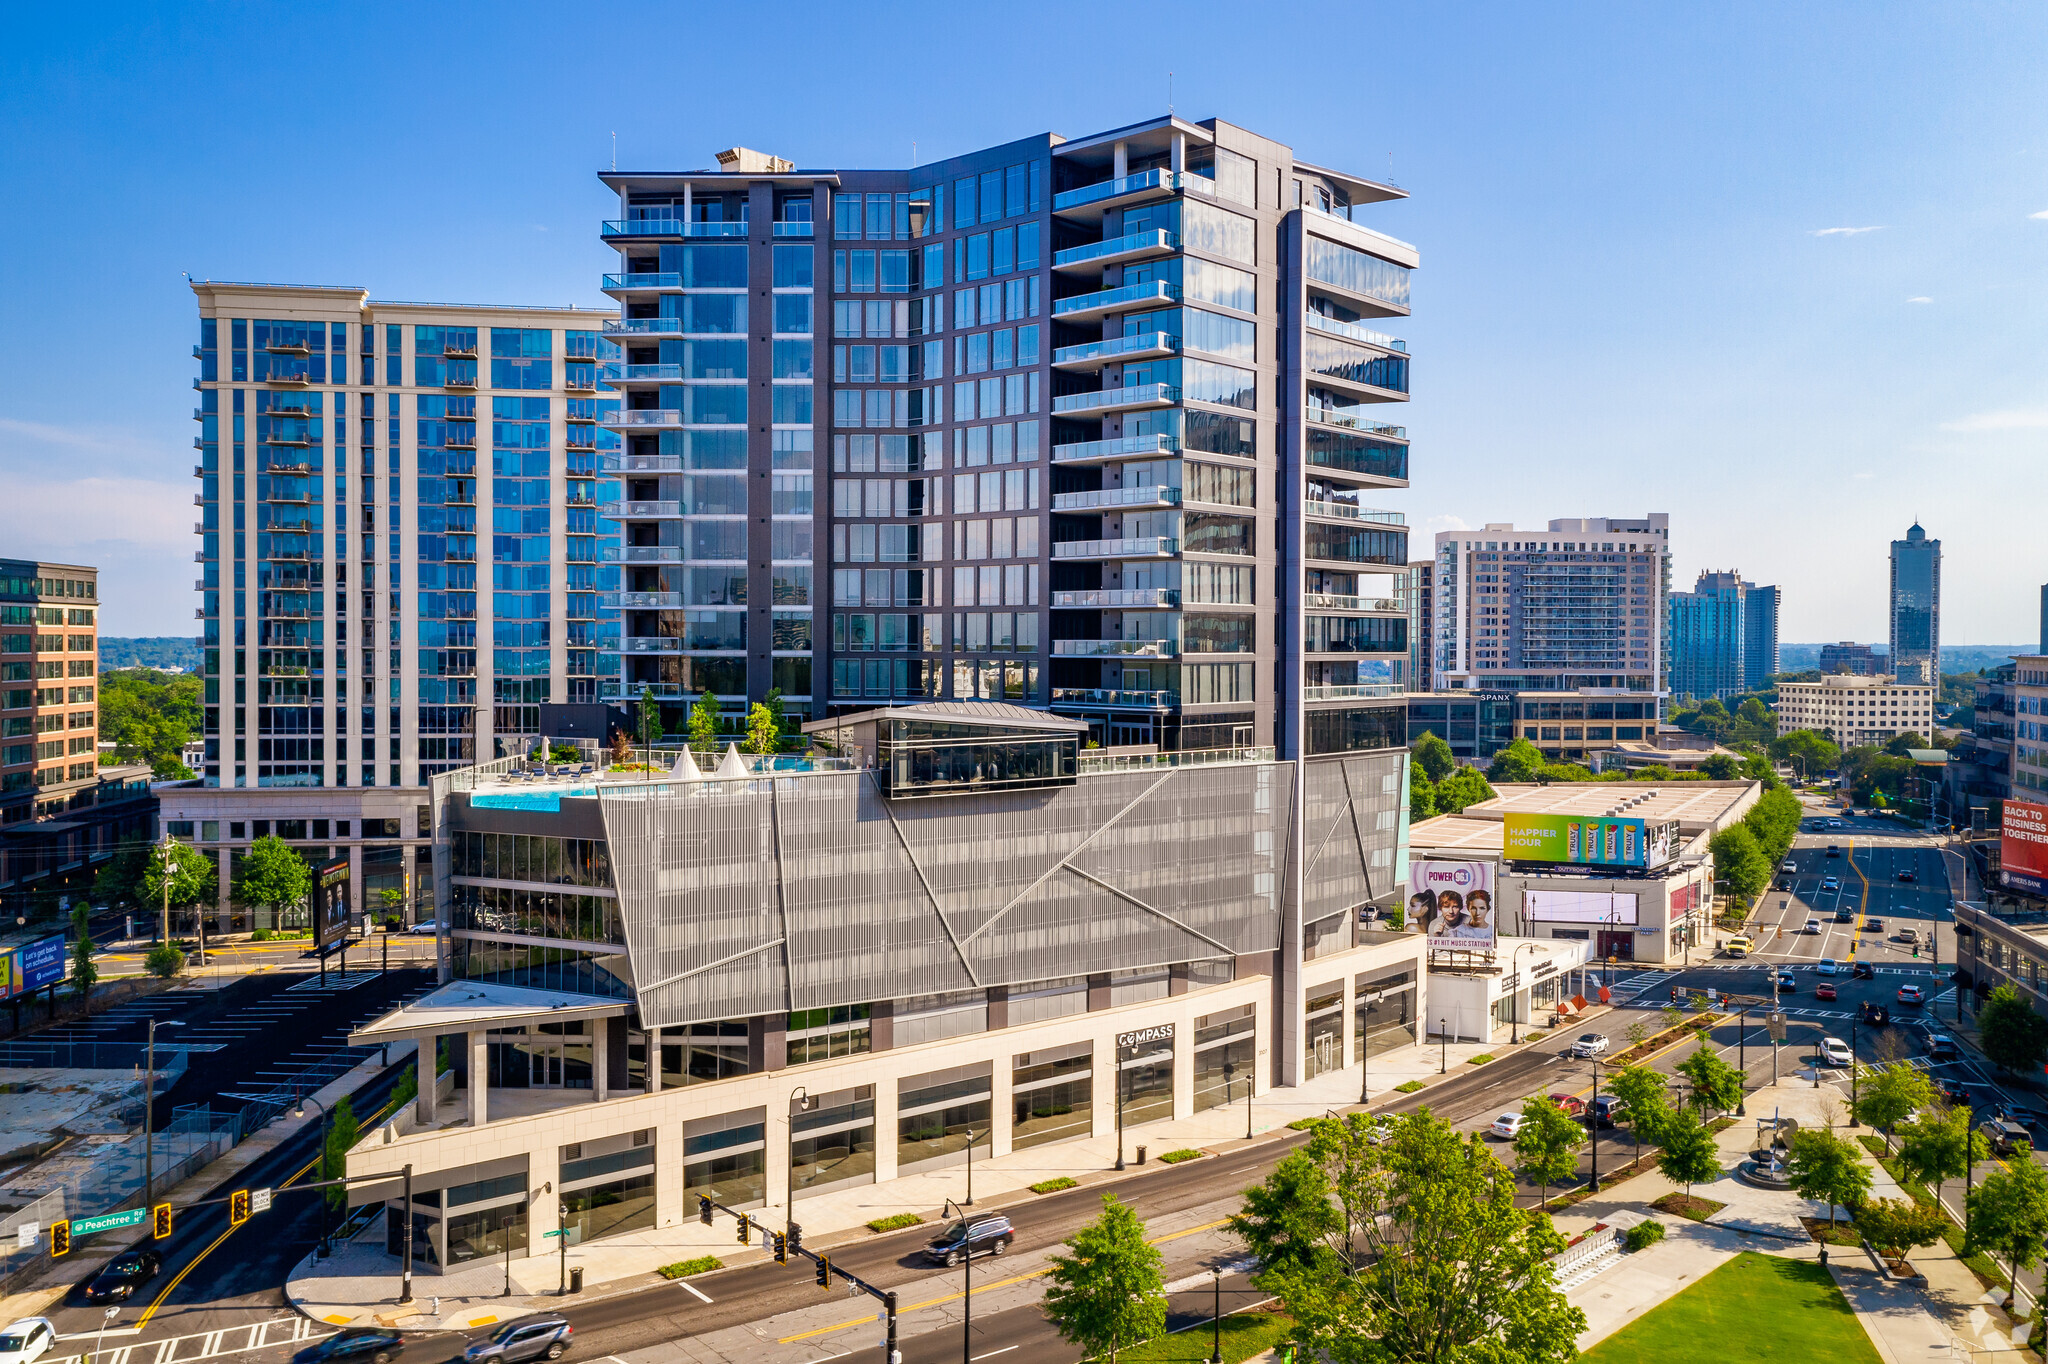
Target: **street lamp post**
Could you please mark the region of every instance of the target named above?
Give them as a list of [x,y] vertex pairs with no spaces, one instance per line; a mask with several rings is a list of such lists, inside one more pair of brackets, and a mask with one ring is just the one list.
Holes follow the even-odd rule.
[[971,1364],[971,1323],[972,1317],[971,1280],[973,1247],[972,1224],[963,1207],[948,1198],[943,1206],[959,1214],[962,1223],[963,1309],[962,1364]]
[[1369,1021],[1374,1001],[1369,1000],[1360,1006],[1359,1027],[1359,1043],[1361,1058],[1361,1086],[1359,1102],[1362,1108],[1370,1103],[1369,1078]]
[[1516,946],[1511,958],[1511,969],[1510,976],[1515,982],[1515,990],[1511,992],[1508,1000],[1511,1017],[1511,1046],[1519,1043],[1519,1009],[1516,1004],[1514,996],[1520,992],[1519,957],[1521,951],[1535,949],[1540,950],[1537,944],[1523,943]]
[[1440,1017],[1439,1033],[1440,1037],[1440,1074],[1447,1074],[1448,1017]]
[[1221,1268],[1212,1268],[1214,1292],[1214,1304],[1212,1312],[1212,1351],[1209,1364],[1222,1364],[1220,1344],[1220,1322],[1221,1318],[1220,1297]]
[[1113,1063],[1115,1070],[1115,1111],[1117,1138],[1117,1152],[1114,1169],[1120,1172],[1125,1169],[1124,1138],[1124,1115],[1125,1075],[1121,1048],[1113,1048]]
[[1746,1058],[1746,1023],[1747,1005],[1743,1005],[1739,1012],[1738,1050],[1739,1055],[1740,1083],[1737,1116],[1746,1116],[1746,1095],[1747,1081]]
[[[972,1189],[972,1147],[981,1135],[969,1130],[966,1139],[966,1197],[962,1206],[971,1208],[974,1204]],[[987,1131],[992,1135],[992,1127]]]
[[145,1140],[145,1171],[144,1206],[149,1206],[153,1195],[153,1118],[154,1096],[154,1033],[158,1027],[184,1027],[184,1022],[176,1020],[158,1020],[152,1017],[148,1024],[146,1055],[146,1074],[144,1100]]
[[[325,1162],[330,1116],[329,1111],[323,1102],[311,1096],[305,1096],[295,1104],[293,1115],[296,1119],[304,1117],[304,1105],[312,1102],[321,1112],[321,1135],[318,1147],[319,1154],[316,1158],[321,1166],[319,1173],[322,1179],[328,1178]],[[321,1196],[321,1231],[317,1250],[318,1258],[325,1258],[329,1255],[328,1205],[327,1192],[323,1188]],[[410,1223],[411,1209],[409,1200],[406,1209],[407,1225],[406,1236],[409,1247],[411,1231]]]
[[1588,1191],[1597,1193],[1600,1189],[1600,1177],[1598,1165],[1599,1121],[1599,1061],[1596,1057],[1592,1061],[1593,1088],[1592,1105],[1587,1118],[1590,1136],[1591,1169]]

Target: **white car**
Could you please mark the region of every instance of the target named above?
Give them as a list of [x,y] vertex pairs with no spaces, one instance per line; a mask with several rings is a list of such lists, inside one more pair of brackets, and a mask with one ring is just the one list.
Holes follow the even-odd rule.
[[28,1317],[16,1321],[0,1332],[0,1364],[31,1364],[45,1354],[56,1341],[57,1332],[49,1320],[39,1317]]
[[1816,974],[1820,976],[1833,976],[1839,973],[1840,968],[1836,960],[1823,958],[1819,960],[1815,967]]
[[1571,1046],[1571,1055],[1576,1058],[1594,1058],[1602,1055],[1609,1049],[1609,1039],[1599,1034],[1590,1033],[1580,1036]]
[[1523,1114],[1511,1112],[1499,1115],[1490,1126],[1488,1130],[1491,1135],[1506,1140],[1514,1140],[1527,1121]]
[[1826,1037],[1821,1041],[1821,1052],[1823,1059],[1833,1066],[1848,1067],[1853,1063],[1853,1055],[1847,1044],[1838,1038]]
[[1816,917],[1810,917],[1805,920],[1804,932],[1808,934],[1819,934],[1823,932],[1821,921]]
[[1782,863],[1781,868],[1781,872],[1785,874],[1796,874],[1798,870],[1796,862],[1788,860]]

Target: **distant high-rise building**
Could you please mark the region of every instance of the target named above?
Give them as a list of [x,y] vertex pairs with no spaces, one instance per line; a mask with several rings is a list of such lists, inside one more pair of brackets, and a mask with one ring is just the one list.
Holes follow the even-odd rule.
[[1643,517],[1552,520],[1546,530],[1522,530],[1505,523],[1437,534],[1433,585],[1434,617],[1432,673],[1437,688],[1566,691],[1590,688],[1658,692],[1665,691],[1665,602],[1669,592],[1670,550],[1667,514],[1655,513]]
[[1671,592],[1667,605],[1667,632],[1670,643],[1670,690],[1675,694],[1697,698],[1738,696],[1745,688],[1746,585],[1736,572],[1701,572],[1693,592]]
[[2041,589],[2040,614],[2040,650],[2042,654],[2048,655],[2048,585],[2043,585]]
[[[1409,618],[1410,664],[1410,691],[1427,692],[1434,689],[1432,661],[1431,623],[1434,615],[1434,563],[1429,559],[1410,563],[1406,577],[1406,589]],[[2048,621],[2048,605],[2044,605],[2044,621]],[[2048,589],[2044,589],[2044,601],[2048,601]]]
[[1939,622],[1941,541],[1929,538],[1917,521],[1909,530],[1905,539],[1891,542],[1890,598],[1890,665],[1895,679],[1940,684]]
[[1745,595],[1743,667],[1745,688],[1752,691],[1761,689],[1769,684],[1769,679],[1780,672],[1779,626],[1781,590],[1778,586],[1751,585]]
[[1873,646],[1847,641],[1823,645],[1819,657],[1819,671],[1824,674],[1846,674],[1869,675],[1882,671],[1881,657]]

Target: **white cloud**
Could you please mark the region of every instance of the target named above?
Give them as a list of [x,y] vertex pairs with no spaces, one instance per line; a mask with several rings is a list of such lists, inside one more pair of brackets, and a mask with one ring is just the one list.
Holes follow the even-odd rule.
[[1428,532],[1453,531],[1466,531],[1473,528],[1461,518],[1453,515],[1442,515],[1427,518],[1423,524],[1422,529]]
[[1809,234],[1818,237],[1841,236],[1853,236],[1883,230],[1882,224],[1877,226],[1845,227],[1833,227],[1815,230],[1811,230]]
[[1869,471],[1864,471],[1853,474],[1852,478],[1856,480],[1870,480],[1876,478],[1876,474]]
[[2048,429],[2048,408],[2026,408],[1978,413],[1954,421],[1942,423],[1940,430],[1971,433]]
[[1907,299],[1906,302],[1910,304],[1930,304],[1935,300],[1930,296],[1915,296]]
[[2028,215],[2031,220],[2041,220],[2048,221],[2048,210],[2043,210]]
[[11,453],[25,445],[59,446],[67,449],[129,455],[138,454],[160,454],[159,450],[125,432],[110,432],[103,429],[63,427],[0,417],[0,453]]

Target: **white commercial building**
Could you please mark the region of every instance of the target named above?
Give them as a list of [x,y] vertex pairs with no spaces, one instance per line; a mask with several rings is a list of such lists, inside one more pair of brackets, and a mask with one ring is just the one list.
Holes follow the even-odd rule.
[[1843,747],[1882,745],[1902,732],[1931,737],[1937,688],[1928,685],[1896,682],[1890,675],[1871,676],[1844,674],[1824,676],[1817,681],[1781,683],[1778,690],[1778,731],[1781,736],[1798,730],[1818,730]]

